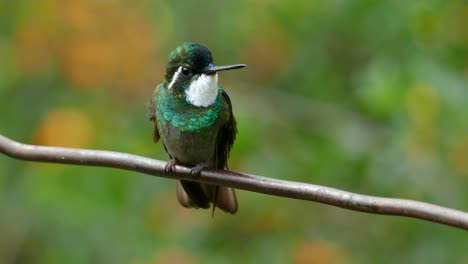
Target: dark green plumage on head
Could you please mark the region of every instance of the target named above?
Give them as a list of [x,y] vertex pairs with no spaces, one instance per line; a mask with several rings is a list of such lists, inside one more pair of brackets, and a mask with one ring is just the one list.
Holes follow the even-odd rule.
[[213,61],[212,55],[209,49],[204,46],[200,44],[194,43],[184,43],[173,50],[170,54],[168,63],[166,65],[166,70],[165,81],[170,81],[179,66],[183,66],[191,68],[196,71],[200,72],[214,62]]

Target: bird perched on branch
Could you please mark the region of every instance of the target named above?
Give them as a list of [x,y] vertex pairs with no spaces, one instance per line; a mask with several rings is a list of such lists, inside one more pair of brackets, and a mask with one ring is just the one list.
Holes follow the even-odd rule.
[[[226,169],[228,156],[236,137],[237,129],[230,99],[226,92],[218,84],[218,72],[228,70],[243,68],[246,64],[239,64],[224,66],[215,66],[210,50],[201,44],[193,43],[184,43],[171,52],[167,63],[164,82],[155,88],[149,104],[149,111],[150,119],[153,123],[153,138],[156,143],[161,139],[170,159],[165,172],[170,174],[176,164],[192,166],[191,173],[198,176],[204,168],[219,169]],[[234,189],[226,187],[181,180],[177,184],[177,197],[180,204],[188,208],[204,208],[217,207],[226,212],[233,214],[238,210],[237,201]]]

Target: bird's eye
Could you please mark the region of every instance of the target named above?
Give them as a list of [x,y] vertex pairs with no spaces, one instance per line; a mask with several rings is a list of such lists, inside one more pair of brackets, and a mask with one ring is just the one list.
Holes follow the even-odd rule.
[[191,71],[189,68],[183,67],[182,67],[181,71],[184,76],[186,76],[190,75]]

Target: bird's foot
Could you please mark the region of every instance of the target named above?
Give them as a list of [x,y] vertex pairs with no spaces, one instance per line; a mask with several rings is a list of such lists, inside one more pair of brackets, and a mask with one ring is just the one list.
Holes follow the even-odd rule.
[[166,175],[171,175],[174,169],[176,164],[177,164],[177,161],[173,158],[171,158],[167,164],[165,168],[165,171]]
[[208,165],[206,161],[204,161],[198,164],[193,167],[192,168],[190,172],[191,175],[195,176],[199,176],[202,170],[206,168]]

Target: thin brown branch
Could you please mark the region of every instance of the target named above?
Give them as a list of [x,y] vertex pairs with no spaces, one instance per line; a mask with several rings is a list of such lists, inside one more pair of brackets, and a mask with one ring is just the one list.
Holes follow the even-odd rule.
[[376,214],[405,216],[430,221],[468,230],[468,213],[427,203],[403,199],[377,197],[353,193],[333,188],[305,183],[273,179],[259,176],[226,171],[204,170],[199,177],[191,176],[189,167],[177,166],[171,176],[165,175],[164,170],[166,162],[130,154],[108,151],[39,146],[22,144],[0,135],[0,152],[13,158],[23,160],[92,166],[96,166],[117,168],[144,173],[151,175],[175,179],[183,179],[226,186],[250,191],[272,195],[312,201],[327,204],[352,210]]

